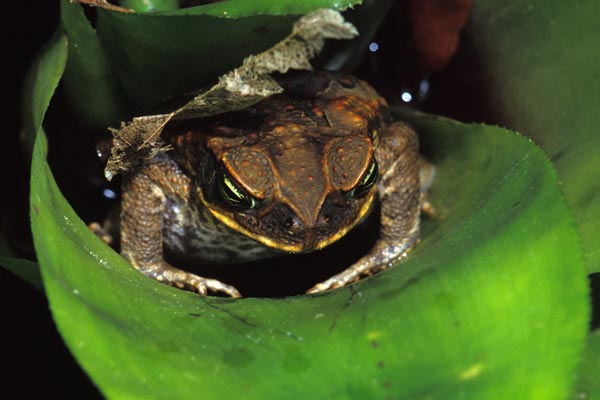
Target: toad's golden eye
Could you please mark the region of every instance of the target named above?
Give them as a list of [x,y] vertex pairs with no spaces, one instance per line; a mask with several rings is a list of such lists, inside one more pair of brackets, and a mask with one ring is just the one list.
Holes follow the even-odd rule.
[[360,180],[357,185],[346,193],[347,196],[353,198],[361,198],[370,192],[371,188],[376,184],[378,177],[378,167],[375,158],[372,158],[371,162],[363,177]]
[[257,200],[253,197],[235,181],[233,177],[227,172],[225,168],[221,168],[218,180],[218,192],[222,200],[229,206],[238,210],[249,210],[254,209],[257,205]]

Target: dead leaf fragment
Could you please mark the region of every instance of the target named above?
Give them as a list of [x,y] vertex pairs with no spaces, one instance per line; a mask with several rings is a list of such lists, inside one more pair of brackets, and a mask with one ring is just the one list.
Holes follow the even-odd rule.
[[168,116],[162,115],[153,116],[139,117],[133,119],[130,123],[123,123],[119,129],[109,129],[114,137],[111,155],[108,161],[105,170],[105,177],[110,181],[114,175],[111,169],[116,166],[127,165],[129,170],[137,167],[146,160],[150,159],[160,152],[168,150],[170,148],[162,142],[156,133],[161,131],[169,120]]

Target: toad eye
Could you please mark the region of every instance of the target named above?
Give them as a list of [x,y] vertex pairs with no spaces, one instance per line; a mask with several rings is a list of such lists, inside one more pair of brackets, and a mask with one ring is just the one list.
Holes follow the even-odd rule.
[[218,192],[221,198],[230,206],[239,210],[247,210],[254,209],[257,205],[257,200],[253,197],[235,181],[233,177],[222,167],[218,182]]
[[367,170],[364,175],[355,187],[346,193],[347,196],[353,198],[361,198],[368,194],[372,187],[376,184],[378,177],[378,169],[377,164],[374,157],[371,162]]

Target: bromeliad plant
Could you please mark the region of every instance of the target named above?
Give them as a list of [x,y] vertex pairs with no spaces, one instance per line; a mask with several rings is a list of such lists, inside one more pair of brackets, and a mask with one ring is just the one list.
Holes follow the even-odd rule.
[[[593,35],[600,6],[590,1],[573,6],[560,1],[490,2],[474,4],[469,29],[477,39],[494,103],[507,125],[531,138],[494,126],[466,124],[410,111],[399,111],[397,117],[409,121],[418,131],[438,172],[431,199],[441,213],[439,218],[425,221],[422,242],[401,265],[349,287],[316,296],[296,296],[280,299],[256,298],[230,299],[203,297],[161,285],[139,274],[86,227],[60,192],[45,156],[48,148],[43,128],[44,117],[57,86],[61,85],[91,131],[113,126],[171,95],[204,86],[241,63],[244,56],[259,53],[285,37],[299,16],[324,6],[344,10],[359,1],[226,1],[192,8],[148,13],[98,9],[96,29],[92,28],[80,4],[61,1],[61,27],[32,67],[26,98],[26,128],[35,139],[31,169],[31,224],[39,265],[5,255],[0,260],[10,270],[34,277],[39,270],[55,321],[70,350],[104,395],[110,398],[321,398],[376,399],[380,398],[559,399],[598,396],[599,331],[587,334],[590,309],[587,276],[600,270],[599,228],[600,212],[597,153],[600,149],[598,102],[600,79],[590,60],[600,57]],[[166,1],[152,4],[169,9],[174,5]],[[389,3],[381,2],[378,13]],[[137,7],[136,1],[123,6]]]

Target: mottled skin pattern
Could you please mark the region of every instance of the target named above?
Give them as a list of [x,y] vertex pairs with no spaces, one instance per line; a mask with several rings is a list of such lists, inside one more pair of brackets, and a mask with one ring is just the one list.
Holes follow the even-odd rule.
[[[367,214],[376,195],[381,201],[381,227],[379,239],[369,253],[342,272],[310,289],[310,293],[340,287],[387,267],[411,249],[418,240],[420,211],[424,188],[429,186],[432,168],[419,158],[417,137],[412,129],[403,123],[391,121],[385,101],[367,84],[349,76],[322,72],[317,74],[301,74],[280,79],[285,91],[243,111],[172,125],[164,134],[174,148],[169,152],[160,154],[140,168],[124,177],[121,222],[121,252],[133,266],[148,276],[168,284],[206,294],[208,290],[238,297],[240,293],[231,286],[177,269],[164,260],[164,248],[190,259],[218,262],[234,262],[271,256],[285,252],[306,252],[320,249],[341,238]],[[420,173],[427,179],[420,183]]]

